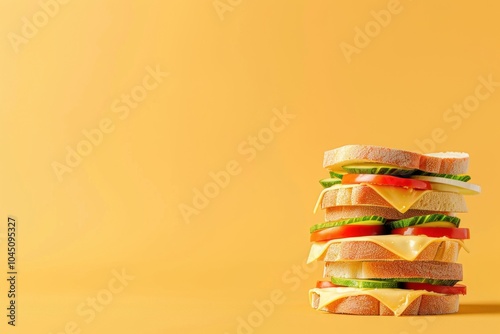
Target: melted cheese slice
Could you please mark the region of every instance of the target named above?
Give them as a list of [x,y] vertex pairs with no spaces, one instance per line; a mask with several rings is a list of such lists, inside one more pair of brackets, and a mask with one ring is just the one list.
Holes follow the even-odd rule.
[[364,184],[372,189],[376,192],[397,210],[402,213],[404,213],[410,209],[412,205],[416,203],[424,194],[431,190],[419,190],[411,188],[398,187],[392,186],[384,186],[369,184]]
[[397,316],[401,315],[405,310],[414,300],[423,295],[430,295],[443,296],[443,294],[421,290],[391,289],[362,289],[356,288],[343,287],[339,288],[314,288],[309,291],[309,299],[312,306],[312,297],[314,293],[318,294],[320,298],[318,308],[318,310],[337,300],[347,297],[363,295],[371,296],[375,298],[390,309]]
[[363,186],[369,187],[372,189],[398,211],[404,213],[410,209],[423,195],[432,190],[419,190],[411,188],[398,187],[394,186],[383,186],[363,183],[361,184],[350,184],[348,185],[338,184],[328,188],[323,189],[319,196],[314,209],[315,214],[323,199],[326,192],[331,190],[351,188]]
[[358,241],[366,241],[373,242],[402,258],[409,261],[413,261],[427,246],[434,242],[450,241],[454,241],[456,242],[467,251],[468,251],[463,241],[459,239],[450,239],[446,237],[435,238],[424,236],[383,235],[377,235],[375,236],[367,236],[335,239],[324,242],[314,242],[312,243],[307,263],[310,263],[322,257],[332,243],[336,243]]

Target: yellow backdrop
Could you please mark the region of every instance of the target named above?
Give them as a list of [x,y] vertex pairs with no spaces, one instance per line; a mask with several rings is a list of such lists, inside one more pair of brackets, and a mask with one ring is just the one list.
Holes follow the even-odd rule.
[[[494,211],[498,201],[499,178],[493,175],[499,160],[500,57],[498,3],[490,1],[437,1],[385,0],[360,1],[220,0],[189,1],[47,0],[1,1],[0,8],[0,132],[1,139],[0,208],[1,267],[0,305],[4,311],[0,331],[16,333],[215,333],[226,334],[323,332],[337,330],[378,333],[466,333],[479,324],[485,328],[496,326],[500,308],[496,276],[499,228]],[[459,315],[418,318],[384,318],[323,315],[309,308],[306,292],[322,274],[320,265],[304,265],[309,249],[308,228],[323,218],[311,212],[321,188],[317,181],[328,175],[322,168],[323,151],[351,143],[382,145],[418,151],[468,151],[472,181],[484,187],[481,195],[467,198],[470,213],[462,215],[462,226],[471,228],[470,252],[459,255],[470,294],[461,298],[462,307]],[[8,298],[7,235],[8,216],[16,218],[16,298]],[[16,303],[16,328],[7,324],[11,299]]]

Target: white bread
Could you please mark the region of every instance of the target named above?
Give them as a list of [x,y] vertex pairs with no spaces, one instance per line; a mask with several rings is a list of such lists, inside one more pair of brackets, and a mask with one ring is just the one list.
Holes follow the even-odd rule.
[[[381,246],[373,242],[367,241],[343,241],[338,243],[332,243],[328,248],[324,255],[317,260],[327,261],[366,261],[373,260],[382,261],[405,260]],[[433,261],[456,262],[461,246],[455,241],[448,240],[441,242],[434,242],[428,245],[413,261]]]
[[[364,295],[360,295],[343,298],[335,301],[326,306],[320,310],[332,313],[361,315],[394,315],[394,312],[387,307],[372,296]],[[459,295],[422,295],[414,300],[401,315],[434,315],[454,313],[458,312],[459,306]],[[320,296],[314,292],[312,295],[312,306],[316,309],[318,308]]]
[[370,145],[348,145],[324,152],[323,167],[332,170],[341,170],[342,166],[349,164],[363,162],[374,162],[402,167],[412,169],[419,169],[426,172],[452,174],[462,174],[467,172],[469,159],[468,154],[464,153],[450,152],[423,154],[402,150]]
[[375,279],[379,278],[383,279],[398,278],[424,278],[444,280],[463,280],[463,274],[462,265],[458,263],[454,263],[433,261],[352,261],[348,262],[326,262],[324,268],[324,278],[334,277],[343,278],[368,279]]
[[[322,208],[338,206],[359,205],[365,205],[387,207],[392,208],[392,206],[375,191],[367,186],[362,185],[350,188],[331,189],[325,193],[322,203]],[[451,192],[428,191],[416,202],[410,207],[415,210],[425,210],[451,212],[467,212],[467,206],[463,195]]]
[[442,152],[438,153],[431,153],[422,155],[420,162],[420,167],[419,169],[427,172],[449,174],[463,174],[467,172],[468,168],[469,156],[467,153],[457,152]]
[[334,221],[351,218],[358,217],[376,215],[391,220],[398,220],[408,218],[415,216],[434,214],[438,213],[450,216],[454,215],[452,212],[424,210],[410,209],[405,213],[401,213],[393,208],[379,206],[357,205],[347,205],[345,206],[341,206],[327,207],[325,213],[325,221]]

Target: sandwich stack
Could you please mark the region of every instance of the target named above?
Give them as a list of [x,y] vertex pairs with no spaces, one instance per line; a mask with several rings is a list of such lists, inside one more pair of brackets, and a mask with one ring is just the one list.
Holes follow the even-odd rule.
[[461,248],[466,249],[464,241],[469,238],[469,229],[460,226],[460,218],[456,215],[467,211],[464,195],[480,193],[480,187],[469,182],[470,176],[466,175],[469,161],[469,154],[452,152],[429,154],[424,154],[375,146],[349,145],[325,152],[323,166],[329,170],[330,177],[319,181],[324,188],[320,194],[315,210],[320,206],[325,210],[325,222],[313,225],[310,230],[311,247],[308,262],[324,261],[324,280],[318,282],[316,287],[310,290],[309,297],[312,307],[318,310],[334,313],[364,315],[422,315],[454,313],[458,311],[460,294],[466,294],[466,286],[459,283],[463,278],[462,264],[456,262]]

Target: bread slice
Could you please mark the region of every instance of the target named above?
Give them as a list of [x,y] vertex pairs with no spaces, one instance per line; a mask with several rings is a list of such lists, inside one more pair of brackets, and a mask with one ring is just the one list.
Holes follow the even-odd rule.
[[[370,187],[363,185],[347,188],[331,189],[325,193],[322,203],[322,208],[327,208],[337,206],[360,205],[366,205],[392,208],[391,204],[389,203]],[[424,210],[450,212],[467,212],[467,206],[463,195],[451,192],[428,191],[416,202],[410,207],[415,210]]]
[[380,279],[403,278],[424,278],[444,280],[457,280],[459,281],[463,279],[463,274],[462,265],[458,263],[454,263],[433,261],[351,261],[349,262],[326,262],[324,268],[324,277],[328,278],[332,277],[362,279]]
[[[320,309],[320,310],[332,313],[360,315],[394,315],[394,312],[374,297],[366,295],[361,295],[357,296],[352,296],[340,299],[333,302]],[[405,310],[401,315],[405,316],[422,315],[434,315],[456,313],[459,308],[459,295],[422,295],[414,300]],[[319,294],[313,293],[311,303],[313,308],[317,309],[319,304],[320,298]]]
[[420,162],[420,167],[419,169],[427,172],[449,174],[463,174],[467,172],[468,168],[469,156],[467,153],[455,152],[442,152],[438,153],[431,153],[422,155]]
[[[384,261],[405,260],[404,259],[381,246],[371,241],[343,241],[336,243],[332,243],[322,257],[318,258],[318,260],[328,261],[369,261],[371,260]],[[461,247],[458,242],[450,240],[430,243],[413,261],[432,261],[453,262],[457,261],[459,252]]]
[[415,216],[435,214],[442,214],[450,216],[455,215],[452,212],[424,210],[410,209],[406,212],[402,213],[391,207],[360,205],[348,205],[342,206],[327,207],[325,211],[325,221],[336,221],[344,219],[373,215],[383,217],[390,220],[398,220],[408,218]]
[[452,174],[462,174],[467,172],[468,167],[469,157],[467,153],[450,152],[423,154],[402,150],[370,145],[347,145],[332,150],[326,151],[324,155],[323,166],[330,170],[342,170],[342,166],[355,163],[366,162],[373,162],[397,166],[405,168],[422,170],[426,172]]

